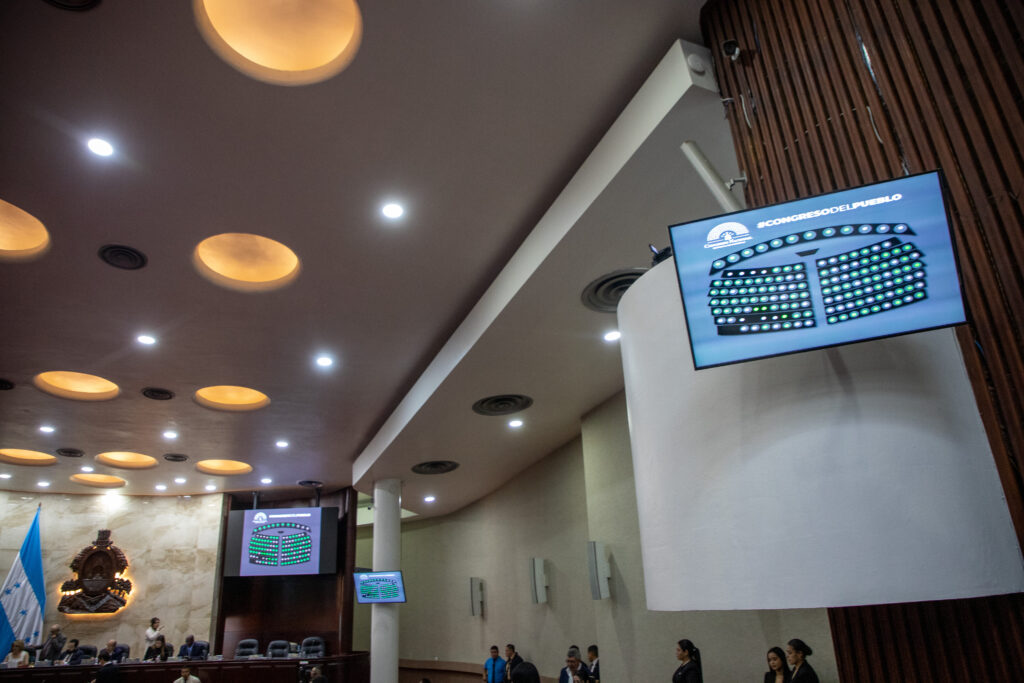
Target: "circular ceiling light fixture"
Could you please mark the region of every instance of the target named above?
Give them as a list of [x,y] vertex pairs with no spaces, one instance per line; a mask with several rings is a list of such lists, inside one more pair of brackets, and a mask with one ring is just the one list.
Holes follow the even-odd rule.
[[101,138],[94,138],[89,139],[87,142],[87,146],[90,151],[97,156],[106,157],[112,156],[114,152],[114,148],[110,142]]
[[225,459],[208,459],[196,462],[196,469],[203,473],[224,476],[231,476],[249,473],[253,470],[252,466],[244,462],[235,460]]
[[12,478],[12,475],[8,473],[0,473],[0,479],[8,479]]
[[85,473],[71,475],[70,480],[75,483],[96,488],[110,489],[124,487],[127,482],[122,478],[114,475]]
[[207,491],[211,492],[216,490],[216,485],[212,484],[209,484],[204,487],[206,491]]
[[39,257],[47,251],[50,245],[50,236],[43,223],[29,213],[6,201],[0,200],[0,261],[25,261]]
[[43,425],[39,427],[39,432],[50,434],[56,431],[55,427],[48,425]]
[[285,449],[289,447],[289,442],[285,440],[278,440],[275,444],[277,448],[281,449]]
[[302,266],[297,255],[285,245],[272,239],[249,233],[222,233],[205,239],[198,244],[193,253],[193,264],[203,277],[220,286],[237,291],[248,292],[260,292],[278,289],[292,282],[298,275]]
[[273,480],[269,477],[265,477],[260,480],[262,484],[267,485],[271,484]]
[[430,495],[432,496],[428,496],[424,497],[424,502],[427,503],[431,503],[435,502],[436,498],[437,497]]
[[617,330],[613,330],[608,332],[603,335],[603,339],[607,342],[613,342],[618,341],[621,337],[621,332]]
[[404,213],[404,208],[399,204],[392,202],[384,205],[381,210],[382,214],[387,218],[392,220],[400,218]]
[[87,473],[91,473],[94,472],[94,468],[90,466],[83,466],[80,468],[81,472]]
[[250,411],[259,409],[269,405],[270,401],[268,396],[257,390],[245,387],[230,385],[218,385],[201,388],[195,392],[194,399],[199,404],[209,408],[227,411]]
[[193,0],[194,13],[200,33],[217,55],[243,74],[268,83],[279,85],[302,85],[323,81],[337,74],[349,65],[358,50],[362,35],[362,18],[355,0],[289,0],[273,2],[253,2],[249,0]]
[[166,491],[168,487],[164,484],[158,484],[154,486],[157,491]]
[[124,469],[147,469],[156,466],[158,463],[156,459],[150,456],[136,452],[122,451],[115,451],[98,454],[95,458],[100,463],[113,467]]
[[4,448],[0,450],[0,461],[12,464],[34,466],[46,466],[54,464],[57,460],[56,456],[46,453],[26,449]]
[[169,440],[176,440],[178,437],[178,432],[173,430],[165,430],[162,435],[164,439]]
[[36,483],[40,487],[46,488],[50,486],[52,484],[48,481],[42,480]]
[[157,340],[154,336],[146,334],[139,334],[136,339],[138,343],[149,346],[155,344]]
[[315,363],[318,367],[326,369],[334,365],[334,360],[331,356],[324,354],[319,354],[315,359]]
[[517,429],[522,427],[524,423],[523,421],[518,419],[513,420],[509,421],[508,426],[511,428]]
[[101,401],[113,399],[119,395],[120,389],[116,384],[96,375],[69,371],[48,371],[37,375],[32,379],[35,386],[41,390],[56,396],[73,400],[90,401]]

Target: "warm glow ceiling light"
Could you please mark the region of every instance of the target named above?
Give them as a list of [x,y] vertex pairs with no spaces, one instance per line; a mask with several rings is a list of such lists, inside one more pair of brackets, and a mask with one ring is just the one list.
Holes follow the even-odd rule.
[[38,374],[32,379],[36,387],[48,393],[64,398],[87,401],[99,401],[113,399],[119,395],[120,389],[116,384],[98,376],[83,373],[67,371],[51,371]]
[[150,456],[135,452],[117,451],[98,454],[95,459],[101,463],[110,466],[125,469],[144,469],[155,467],[158,463],[156,459]]
[[298,276],[301,268],[300,260],[292,250],[280,242],[258,235],[246,233],[222,233],[203,240],[196,247],[193,253],[193,263],[201,275],[212,282],[229,289],[246,292],[258,292],[278,289],[288,284]]
[[4,448],[0,450],[0,461],[18,465],[41,466],[53,465],[57,460],[56,456],[46,453],[31,450],[11,448]]
[[27,212],[5,201],[0,200],[0,261],[21,261],[33,259],[45,253],[50,245],[50,236],[42,222]]
[[224,459],[209,459],[196,462],[196,467],[199,471],[204,473],[225,476],[229,476],[249,473],[253,469],[251,465],[240,461]]
[[194,12],[201,34],[214,51],[234,68],[255,79],[278,85],[302,85],[326,80],[343,70],[353,59],[360,45],[362,34],[362,18],[355,0],[277,0],[273,2],[253,2],[249,0],[193,0]]
[[228,411],[245,411],[256,410],[264,407],[270,403],[269,397],[257,390],[245,387],[229,385],[219,385],[201,388],[195,392],[194,397],[197,403],[209,408]]
[[114,475],[100,474],[75,474],[70,477],[71,481],[79,484],[96,488],[102,488],[109,489],[122,487],[126,485],[127,481]]

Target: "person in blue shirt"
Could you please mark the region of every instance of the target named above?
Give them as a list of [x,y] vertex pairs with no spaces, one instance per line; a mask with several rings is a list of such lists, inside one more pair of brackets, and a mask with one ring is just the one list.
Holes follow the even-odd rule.
[[506,662],[499,656],[499,650],[496,645],[492,645],[490,649],[490,658],[484,662],[483,670],[484,668],[483,679],[484,683],[504,683],[505,679],[505,666]]

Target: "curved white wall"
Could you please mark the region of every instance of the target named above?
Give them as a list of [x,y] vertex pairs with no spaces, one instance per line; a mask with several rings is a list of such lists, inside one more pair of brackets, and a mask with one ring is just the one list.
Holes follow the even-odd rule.
[[762,609],[856,605],[991,595],[1024,590],[1024,569],[993,461],[952,330],[942,330],[694,372],[672,260],[653,268],[630,288],[618,307],[648,607],[659,610]]

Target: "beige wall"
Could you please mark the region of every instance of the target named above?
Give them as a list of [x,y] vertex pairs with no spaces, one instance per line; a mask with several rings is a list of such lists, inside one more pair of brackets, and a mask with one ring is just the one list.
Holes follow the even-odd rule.
[[[220,531],[222,495],[193,496],[189,498],[141,496],[39,494],[0,492],[0,567],[9,568],[18,552],[38,504],[42,503],[40,531],[47,600],[44,618],[45,626],[60,624],[68,638],[77,638],[84,644],[103,645],[111,637],[131,647],[132,657],[143,655],[143,634],[152,616],[160,617],[167,640],[177,648],[189,632],[201,640],[209,640]],[[126,553],[129,564],[126,574],[134,586],[127,606],[111,616],[71,616],[58,613],[61,583],[75,577],[68,566],[80,549],[92,543],[98,529],[110,529],[112,542]]]
[[[569,644],[601,646],[602,678],[606,681],[668,680],[675,668],[674,649],[676,639],[690,638],[702,649],[706,681],[756,681],[766,669],[764,654],[768,647],[799,636],[816,650],[811,660],[824,681],[836,681],[835,665],[826,610],[801,610],[704,612],[653,612],[646,610],[634,484],[624,397],[619,394],[584,418],[581,437],[553,453],[489,496],[453,514],[429,520],[402,523],[402,564],[410,600],[400,610],[401,659],[483,663],[488,645],[515,641],[524,657],[536,663],[543,676],[557,676]],[[612,570],[612,599],[598,602],[590,598],[585,549],[587,539],[605,542]],[[549,583],[549,602],[544,606],[531,604],[528,558],[545,557]],[[354,647],[369,649],[370,608],[356,605]],[[483,578],[486,611],[482,618],[469,615],[469,577]],[[361,528],[357,543],[357,566],[371,567],[372,534]]]

